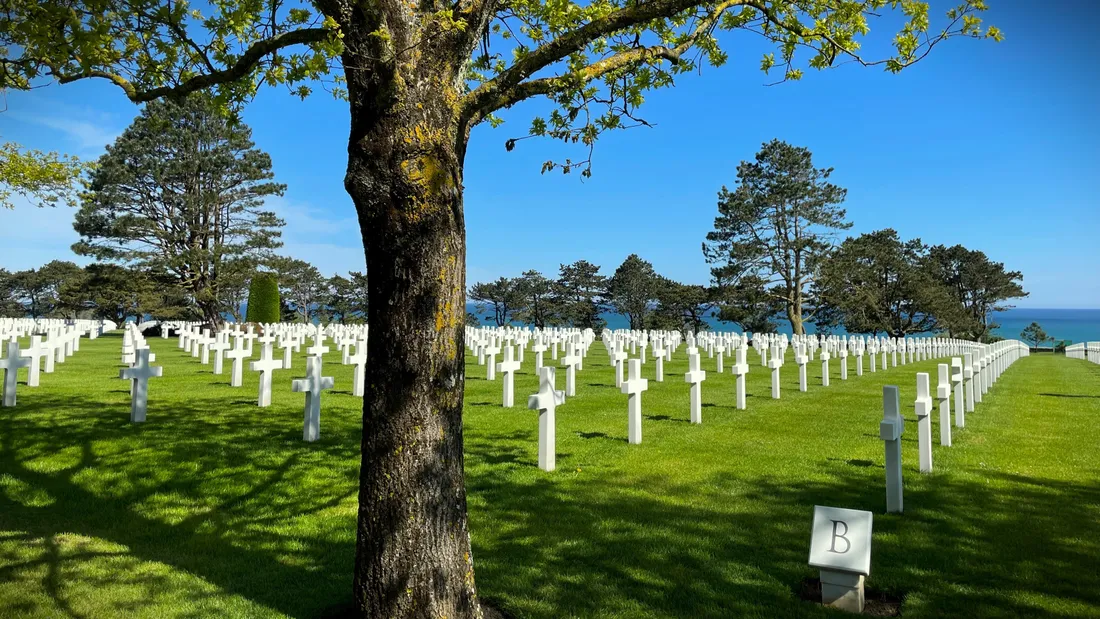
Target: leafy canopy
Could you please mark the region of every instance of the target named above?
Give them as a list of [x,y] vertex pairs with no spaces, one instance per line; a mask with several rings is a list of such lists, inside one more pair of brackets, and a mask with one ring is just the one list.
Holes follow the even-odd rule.
[[25,149],[12,142],[0,144],[0,208],[13,208],[12,195],[17,194],[40,206],[54,206],[61,204],[76,206],[78,199],[75,189],[76,181],[86,167],[77,158],[61,155],[57,153]]
[[[926,2],[914,0],[600,0],[459,0],[455,2],[394,3],[388,0],[353,4],[340,0],[287,3],[258,0],[219,0],[201,5],[153,0],[9,0],[0,18],[0,90],[26,90],[49,78],[64,83],[90,78],[109,80],[137,103],[212,88],[223,105],[249,100],[263,84],[286,87],[303,98],[319,85],[340,97],[349,96],[339,69],[371,71],[373,75],[399,77],[403,67],[413,63],[427,43],[451,33],[457,36],[455,65],[467,67],[459,97],[450,102],[460,125],[466,128],[493,117],[493,112],[532,97],[545,96],[557,105],[548,116],[534,118],[526,137],[545,136],[588,147],[588,156],[580,161],[548,162],[543,168],[591,172],[591,147],[602,132],[647,123],[637,115],[648,91],[672,85],[678,75],[727,62],[719,34],[724,31],[750,32],[766,41],[760,69],[781,81],[801,79],[805,69],[822,69],[847,61],[897,72],[921,59],[950,37],[1001,39],[998,28],[981,23],[985,0],[960,0],[935,21]],[[903,23],[893,37],[891,53],[879,58],[864,57],[861,43],[885,8],[901,14]],[[379,56],[369,56],[344,47],[349,33],[376,39]],[[396,23],[416,30],[410,44],[394,45]]]

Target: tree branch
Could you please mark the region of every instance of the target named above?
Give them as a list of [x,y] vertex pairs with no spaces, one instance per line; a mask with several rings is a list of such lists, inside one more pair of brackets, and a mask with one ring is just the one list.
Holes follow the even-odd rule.
[[90,69],[74,74],[67,74],[55,66],[50,66],[50,74],[57,78],[59,83],[64,84],[87,78],[102,78],[110,81],[121,88],[130,100],[136,103],[148,102],[162,97],[181,98],[193,92],[210,87],[239,80],[249,73],[260,61],[263,57],[286,47],[294,45],[321,42],[331,35],[330,29],[322,28],[306,28],[287,32],[254,43],[238,58],[234,64],[224,69],[191,77],[174,86],[163,86],[147,90],[138,90],[133,83],[120,75],[97,69]]
[[[461,105],[461,118],[469,120],[471,126],[491,112],[514,104],[529,97],[552,92],[574,76],[560,76],[523,82],[538,71],[584,48],[591,42],[603,36],[655,19],[669,17],[701,4],[700,0],[655,0],[617,10],[602,18],[590,22],[543,45],[526,55],[496,77],[482,84],[463,98]],[[675,63],[704,33],[708,32],[724,11],[733,6],[748,6],[763,10],[764,4],[756,0],[726,0],[715,7],[682,44],[672,48],[661,45],[631,49],[591,64],[580,72],[579,78],[586,82],[629,65],[651,59],[663,59]]]

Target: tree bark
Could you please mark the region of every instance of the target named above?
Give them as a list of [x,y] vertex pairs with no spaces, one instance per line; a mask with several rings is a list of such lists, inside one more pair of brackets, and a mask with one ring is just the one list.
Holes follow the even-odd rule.
[[[456,109],[464,62],[469,52],[449,48],[446,35],[433,39],[399,62],[359,70],[364,58],[385,58],[388,48],[361,23],[355,31],[347,30],[345,61],[352,120],[346,187],[357,208],[370,276],[367,313],[370,326],[363,417],[363,430],[354,593],[359,615],[366,617],[480,618],[467,522],[463,454],[462,413],[464,378],[465,270],[465,235],[462,205],[462,166],[468,130],[460,125]],[[401,31],[395,15],[375,16],[389,21],[393,49],[404,49],[411,34]],[[368,20],[372,17],[351,15],[350,19]]]
[[791,324],[793,334],[798,335],[804,335],[804,327],[801,315],[801,303],[799,299],[787,302],[787,311],[788,319]]

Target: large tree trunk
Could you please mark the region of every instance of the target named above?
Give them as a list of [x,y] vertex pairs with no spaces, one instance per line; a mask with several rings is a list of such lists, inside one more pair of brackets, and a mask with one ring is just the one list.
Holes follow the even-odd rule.
[[[446,36],[422,45],[395,64],[359,70],[364,58],[385,58],[388,49],[404,49],[422,33],[401,32],[387,13],[392,39],[392,48],[360,23],[358,40],[349,29],[344,56],[352,118],[346,186],[357,207],[370,276],[368,299],[369,341],[363,416],[362,456],[354,592],[360,615],[367,617],[480,618],[481,612],[476,596],[467,519],[463,459],[462,409],[464,381],[465,237],[462,203],[462,163],[468,131],[460,126],[454,108],[461,83],[463,52],[447,48]],[[370,16],[351,16],[369,22]]]

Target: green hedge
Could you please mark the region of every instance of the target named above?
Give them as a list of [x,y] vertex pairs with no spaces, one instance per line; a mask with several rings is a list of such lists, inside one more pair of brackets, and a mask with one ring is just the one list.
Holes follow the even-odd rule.
[[280,321],[280,297],[277,277],[273,274],[267,273],[258,273],[251,280],[248,300],[247,304],[246,321],[257,323],[275,323]]

